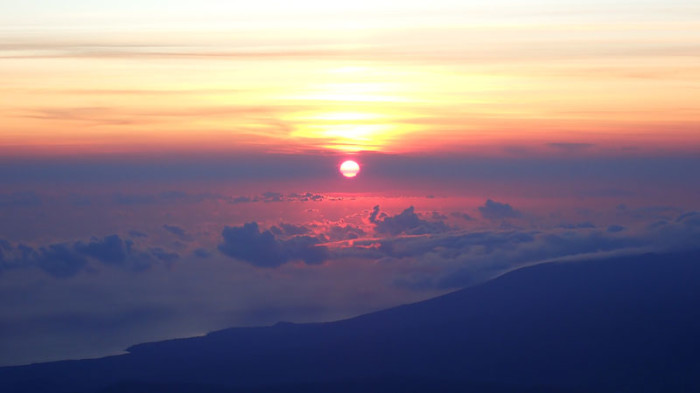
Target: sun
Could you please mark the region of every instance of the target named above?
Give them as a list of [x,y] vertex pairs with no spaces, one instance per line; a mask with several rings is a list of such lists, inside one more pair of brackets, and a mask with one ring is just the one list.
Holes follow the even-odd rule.
[[348,161],[345,161],[341,164],[339,169],[342,175],[348,178],[351,178],[356,177],[360,170],[360,167],[358,163],[354,161],[350,160],[346,160]]

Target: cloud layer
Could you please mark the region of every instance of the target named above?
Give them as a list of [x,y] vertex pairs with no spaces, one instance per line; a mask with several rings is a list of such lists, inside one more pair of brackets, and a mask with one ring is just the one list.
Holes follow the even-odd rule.
[[319,239],[309,236],[296,236],[286,240],[277,239],[269,229],[261,232],[256,222],[251,222],[238,227],[226,227],[222,232],[223,242],[217,247],[224,255],[245,261],[259,267],[276,267],[292,261],[302,261],[308,264],[320,264],[328,258],[328,252],[326,248],[318,245]]
[[90,269],[92,261],[132,271],[140,271],[147,270],[153,264],[159,262],[173,262],[179,259],[180,255],[176,252],[157,247],[135,248],[133,239],[125,239],[115,234],[99,238],[94,237],[89,241],[79,241],[63,243],[57,243],[36,247],[20,244],[13,247],[8,241],[2,240],[0,244],[0,272],[37,267],[56,278],[68,278]]
[[[580,208],[574,215],[543,214],[522,207],[518,200],[496,199],[449,203],[447,198],[416,198],[410,201],[388,198],[331,200],[337,196],[325,196],[322,202],[312,201],[315,194],[271,192],[257,193],[245,205],[222,198],[226,193],[212,192],[216,197],[197,199],[198,192],[152,192],[158,203],[143,198],[115,201],[116,210],[127,215],[120,232],[105,230],[98,235],[50,237],[63,241],[20,241],[0,239],[0,296],[19,300],[0,305],[0,318],[14,321],[11,327],[1,327],[0,344],[6,364],[19,361],[11,353],[25,352],[24,362],[47,358],[45,348],[62,348],[79,356],[107,355],[136,342],[196,334],[228,326],[273,323],[280,320],[317,321],[336,319],[442,294],[460,287],[476,284],[522,266],[550,261],[565,261],[697,248],[700,235],[700,213],[671,206],[638,206],[613,203],[607,211]],[[203,207],[194,220],[172,214],[193,201]],[[89,205],[74,206],[75,211],[103,209],[105,204],[94,197]],[[97,332],[122,341],[107,343],[85,342]],[[50,214],[55,202],[42,195],[40,207]],[[196,220],[232,211],[236,213],[204,224]],[[141,215],[158,208],[165,212],[146,217]],[[72,230],[64,219],[61,229]]]
[[400,234],[417,235],[436,233],[441,233],[450,229],[444,222],[438,220],[434,221],[427,221],[418,217],[413,206],[409,207],[399,214],[393,216],[389,216],[385,214],[379,215],[379,206],[375,206],[372,211],[369,218],[370,222],[374,224],[376,233],[384,235],[388,235],[395,236]]

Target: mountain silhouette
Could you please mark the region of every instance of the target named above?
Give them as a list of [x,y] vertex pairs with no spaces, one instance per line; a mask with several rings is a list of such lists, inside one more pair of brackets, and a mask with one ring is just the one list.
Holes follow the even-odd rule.
[[700,250],[680,253],[650,254],[574,262],[547,263],[519,269],[492,280],[436,298],[336,322],[305,324],[281,323],[266,327],[225,329],[200,337],[142,344],[128,348],[128,354],[92,360],[68,361],[0,368],[0,391],[7,393],[69,392],[73,393],[204,392],[236,393],[349,392],[428,392],[539,393],[700,392]]

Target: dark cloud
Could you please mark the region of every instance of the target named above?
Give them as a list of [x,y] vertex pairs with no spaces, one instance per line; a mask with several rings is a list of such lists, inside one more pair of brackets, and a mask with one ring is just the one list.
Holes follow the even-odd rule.
[[271,226],[270,231],[277,235],[284,235],[291,236],[302,235],[310,233],[311,231],[310,229],[304,226],[299,226],[292,224],[282,223],[278,226]]
[[253,201],[253,199],[247,196],[240,196],[232,199],[230,202],[234,204],[244,203],[248,203]]
[[669,224],[669,221],[665,220],[657,220],[659,221],[652,222],[648,227],[653,230],[653,229],[657,229],[661,227],[665,226]]
[[128,254],[128,248],[130,247],[130,243],[124,241],[117,235],[109,235],[100,240],[98,239],[93,239],[88,243],[79,242],[75,243],[74,248],[76,251],[84,255],[89,256],[105,263],[116,264],[122,264],[126,261]]
[[6,267],[5,254],[6,252],[11,250],[11,246],[9,242],[3,239],[0,239],[0,274]]
[[292,193],[288,195],[287,196],[288,199],[294,200],[298,200],[303,202],[310,201],[321,201],[325,199],[324,195],[315,194],[308,192],[306,193]]
[[38,254],[36,250],[32,247],[22,244],[13,247],[11,243],[5,240],[0,239],[0,272],[25,268],[36,267],[36,261]]
[[148,235],[142,232],[134,230],[130,230],[128,233],[130,237],[135,238],[147,238],[148,236]]
[[[156,193],[131,193],[117,192],[110,196],[111,202],[120,205],[131,206],[165,204],[194,204],[209,201],[218,201],[233,204],[250,203],[291,202],[317,202],[325,200],[339,199],[309,192],[301,193],[292,192],[287,194],[280,192],[270,191],[251,196],[246,195],[236,196],[208,192],[204,193],[190,193],[180,190],[170,190]],[[4,205],[22,205],[33,206],[42,201],[33,193],[16,193],[14,194],[0,194],[0,207]],[[85,196],[77,195],[71,195],[67,197],[67,201],[74,206],[87,206],[92,205],[94,201]]]
[[434,220],[446,220],[448,217],[445,215],[436,211],[433,211],[431,215],[431,218]]
[[301,202],[317,202],[330,199],[323,195],[310,193],[311,192],[299,193],[294,192],[287,194],[279,192],[268,191],[259,195],[251,196],[242,196],[221,198],[232,204],[261,202],[265,203],[276,202],[290,202],[294,201]]
[[84,269],[88,264],[86,257],[75,251],[74,247],[67,243],[58,243],[40,247],[36,249],[30,246],[21,244],[13,248],[7,241],[1,241],[0,254],[0,270],[24,269],[28,268],[37,267],[41,269],[48,274],[57,278],[68,278],[76,275]]
[[158,198],[161,200],[166,201],[180,201],[185,199],[189,199],[191,197],[186,192],[174,190],[169,190],[171,191],[165,191],[158,194]]
[[371,222],[375,224],[375,232],[382,234],[386,234],[394,236],[401,234],[417,235],[446,232],[450,229],[443,221],[428,221],[420,219],[414,210],[413,206],[406,209],[401,213],[394,216],[386,216],[381,219],[376,218],[379,211],[379,206],[375,206],[369,218]]
[[[535,263],[558,258],[568,258],[610,252],[681,249],[696,246],[700,233],[700,212],[688,212],[663,220],[652,220],[597,227],[589,222],[559,225],[554,227],[539,225],[537,230],[512,227],[475,232],[449,227],[442,221],[425,220],[420,217],[443,217],[429,212],[422,216],[410,207],[393,216],[385,215],[377,205],[369,214],[376,235],[383,238],[368,239],[364,229],[344,222],[336,223],[301,225],[282,223],[262,231],[256,222],[224,229],[218,249],[222,254],[261,267],[275,267],[294,261],[302,261],[307,264],[319,264],[329,259],[350,258],[370,259],[383,262],[402,261],[400,282],[408,286],[411,281],[424,288],[429,281],[433,288],[463,285],[491,274],[523,264]],[[99,268],[99,263],[131,271],[139,271],[158,264],[171,264],[184,258],[209,258],[212,252],[183,243],[178,248],[170,244],[166,248],[140,240],[127,240],[116,234],[88,240],[37,246],[13,246],[8,241],[0,241],[0,269],[4,271],[29,267],[39,268],[56,277],[71,277],[82,271]],[[507,204],[488,200],[480,210],[481,214],[503,217],[521,214]],[[163,228],[174,234],[187,234],[185,228],[166,224]],[[672,209],[654,209],[648,216],[669,215]],[[620,214],[640,211],[640,209],[622,209]],[[355,240],[327,246],[321,243],[344,241]]]
[[441,288],[454,288],[466,286],[489,278],[516,267],[563,258],[584,258],[614,252],[642,252],[649,243],[647,238],[630,236],[626,237],[595,229],[577,229],[575,230],[527,231],[492,231],[458,234],[441,234],[418,238],[400,238],[384,240],[374,253],[379,252],[390,258],[387,263],[399,264],[401,268],[396,277],[396,284],[414,289]]
[[697,248],[700,237],[700,212],[693,211],[680,214],[675,220],[669,221],[664,220],[655,222],[652,226],[655,236],[651,240],[655,241],[669,250]]
[[521,217],[522,214],[516,210],[510,205],[506,203],[502,203],[498,202],[488,199],[484,206],[480,206],[478,209],[484,219],[485,218],[491,220],[498,220],[512,218],[516,218]]
[[681,223],[688,225],[695,226],[700,226],[700,212],[698,212],[692,211],[694,212],[689,212],[682,214],[676,218],[676,222]]
[[326,247],[316,245],[320,242],[317,238],[309,236],[298,236],[285,241],[280,241],[282,249],[290,256],[292,260],[301,260],[308,264],[321,264],[330,257],[329,253]]
[[345,225],[334,225],[329,227],[324,233],[329,241],[335,241],[357,239],[365,236],[366,232],[360,228],[352,225],[347,224]]
[[618,225],[611,225],[607,227],[607,232],[614,233],[616,233],[624,231],[626,229],[624,226]]
[[37,266],[53,276],[59,278],[66,278],[74,276],[84,269],[87,264],[86,258],[73,250],[73,248],[66,244],[54,244],[46,247],[42,247],[32,253],[31,259],[35,262]]
[[226,255],[235,258],[247,261],[255,265],[267,267],[276,267],[289,261],[280,251],[276,240],[273,234],[269,231],[260,232],[256,222],[245,223],[242,227],[225,227],[222,233],[223,241],[219,246],[219,250]]
[[16,248],[17,251],[21,260],[26,260],[32,257],[35,253],[34,249],[31,247],[24,244],[19,244]]
[[376,223],[377,222],[377,218],[380,211],[380,207],[377,205],[376,207],[375,205],[369,217],[369,221],[372,223]]
[[0,270],[7,270],[33,268],[40,268],[50,275],[59,278],[68,278],[76,275],[83,271],[93,270],[97,267],[89,262],[94,261],[107,265],[135,272],[146,270],[151,267],[154,263],[161,262],[168,264],[172,263],[180,258],[180,254],[158,247],[152,247],[146,251],[142,250],[135,250],[133,241],[123,239],[117,234],[101,238],[93,237],[89,242],[81,241],[51,244],[35,248],[27,245],[21,244],[14,247],[4,240],[0,241]]
[[[334,249],[334,257],[362,258],[380,261],[380,265],[395,270],[395,284],[415,289],[440,288],[454,288],[472,284],[521,266],[555,260],[569,260],[604,257],[615,254],[639,254],[651,251],[683,250],[697,247],[700,236],[700,212],[683,213],[673,220],[662,220],[634,226],[634,231],[627,226],[613,225],[598,227],[589,222],[584,222],[534,230],[517,228],[472,232],[452,228],[443,232],[437,232],[415,237],[411,236],[393,237],[392,234],[417,226],[418,219],[411,208],[396,216],[379,219],[380,211],[376,206],[369,215],[375,226],[390,225],[382,234],[389,236],[383,239],[356,240],[351,247]],[[513,208],[506,204],[492,201],[485,204],[492,216],[504,217],[516,215]]]
[[225,227],[222,233],[223,241],[218,248],[224,255],[245,261],[259,267],[276,267],[295,260],[303,261],[308,264],[320,264],[329,257],[327,248],[317,245],[321,240],[310,236],[297,236],[287,240],[278,240],[271,231],[267,230],[261,232],[256,222],[251,222],[239,227]]
[[164,226],[163,224],[163,229],[164,229],[168,232],[179,237],[180,239],[185,240],[192,240],[192,238],[187,232],[184,228],[178,226],[165,224]]
[[429,253],[435,252],[446,257],[453,258],[465,253],[470,253],[474,251],[480,254],[489,254],[496,250],[513,248],[515,244],[534,242],[536,232],[522,232],[510,231],[508,232],[476,232],[456,234],[441,234],[428,237],[383,239],[380,243],[379,251],[388,256],[401,258],[406,257],[419,257]]
[[155,247],[150,249],[150,253],[156,258],[161,261],[169,264],[176,261],[181,257],[178,253],[166,250],[160,247]]
[[277,192],[266,192],[262,194],[262,200],[265,202],[279,202],[283,201],[284,195],[284,194]]
[[464,219],[462,220],[470,221],[474,220],[469,214],[462,212],[454,212],[450,213],[450,216],[457,218]]

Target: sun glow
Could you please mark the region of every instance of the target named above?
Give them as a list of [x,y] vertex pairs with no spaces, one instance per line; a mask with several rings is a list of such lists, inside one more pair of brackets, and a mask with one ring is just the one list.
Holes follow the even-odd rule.
[[351,178],[356,177],[360,170],[360,167],[358,163],[354,161],[350,160],[346,160],[348,161],[345,161],[341,164],[339,169],[342,175],[348,178]]
[[284,97],[304,107],[313,109],[297,112],[286,119],[293,127],[290,136],[324,149],[339,150],[347,152],[368,151],[382,151],[395,140],[397,134],[407,132],[408,128],[403,121],[407,116],[403,109],[411,100],[411,94],[406,84],[395,82],[388,70],[367,66],[348,66],[327,70],[324,77],[325,82],[308,85],[293,95]]
[[349,152],[362,151],[376,151],[382,149],[397,131],[396,117],[385,114],[381,114],[369,111],[356,110],[358,111],[332,111],[317,113],[310,113],[305,116],[300,116],[295,119],[296,129],[291,136],[318,141],[319,145],[324,148]]

